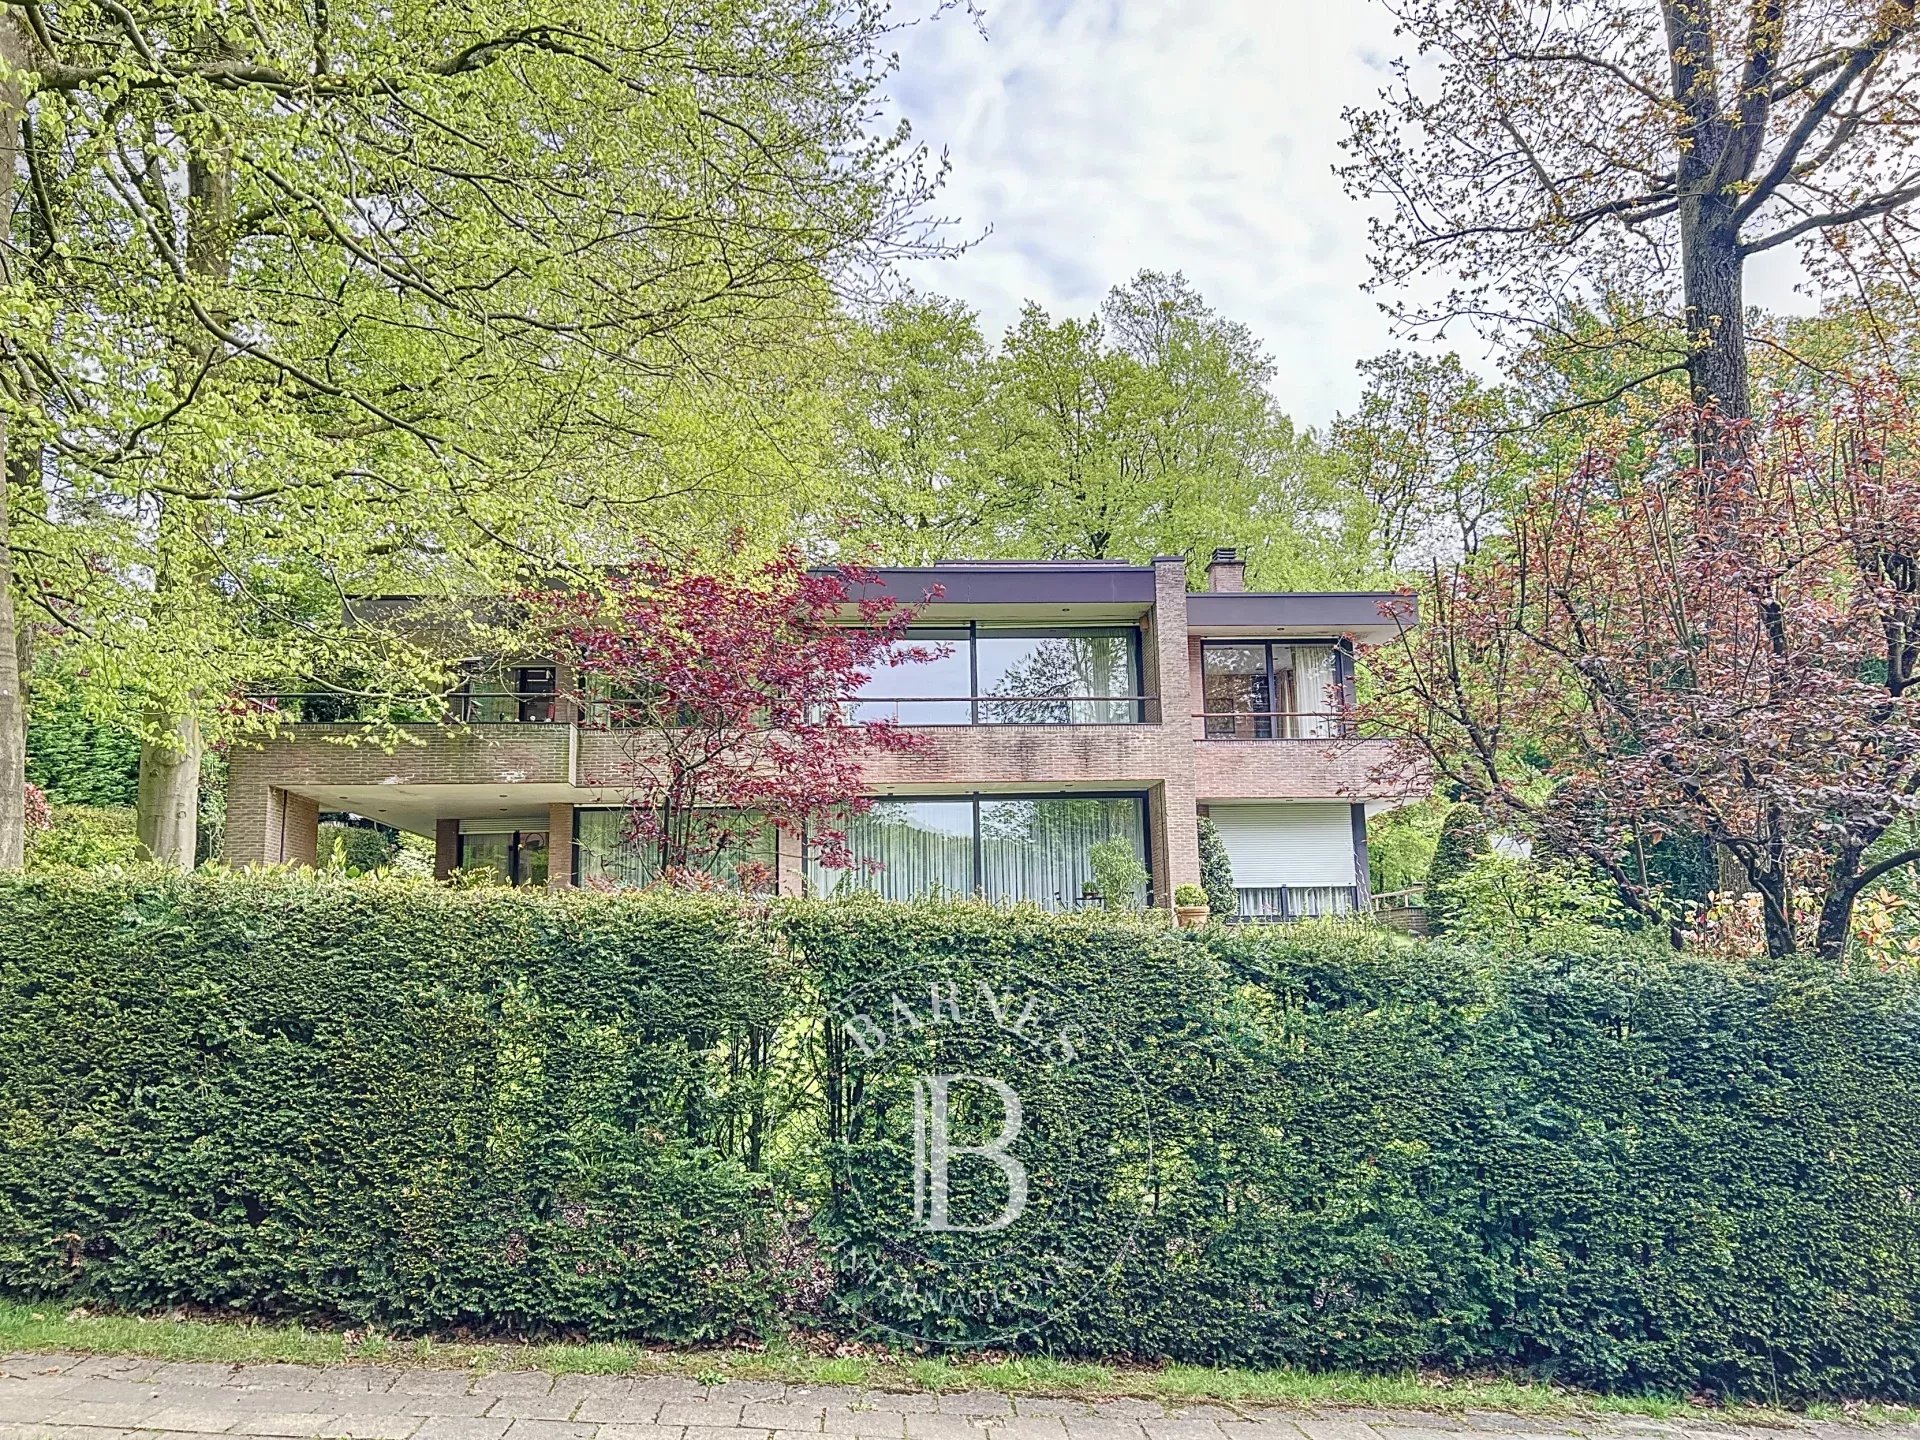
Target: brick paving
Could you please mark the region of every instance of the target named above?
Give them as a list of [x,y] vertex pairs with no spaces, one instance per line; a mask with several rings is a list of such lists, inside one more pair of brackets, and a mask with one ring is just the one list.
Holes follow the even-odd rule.
[[1526,1440],[1703,1440],[1920,1440],[1920,1425],[1857,1425],[1809,1421],[1778,1429],[1616,1417],[1542,1418],[1485,1412],[1321,1411],[1210,1404],[1173,1406],[1137,1399],[1083,1401],[967,1392],[942,1395],[749,1382],[703,1386],[692,1379],[558,1376],[540,1372],[473,1373],[366,1365],[214,1364],[71,1355],[0,1355],[0,1440],[206,1440],[218,1436],[281,1440],[1328,1440],[1477,1440],[1484,1435]]

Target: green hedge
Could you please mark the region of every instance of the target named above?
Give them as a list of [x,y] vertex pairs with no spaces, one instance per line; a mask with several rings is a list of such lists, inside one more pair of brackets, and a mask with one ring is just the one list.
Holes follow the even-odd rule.
[[125,1306],[188,1303],[422,1326],[461,1324],[628,1329],[677,1338],[726,1334],[765,1320],[785,1287],[769,1183],[743,1160],[738,1135],[752,1098],[731,1083],[724,1060],[783,1012],[782,981],[768,947],[719,901],[635,899],[616,904],[288,877],[166,880],[84,876],[0,884],[0,1288]]
[[[542,896],[335,879],[68,876],[0,881],[0,1290],[91,1303],[220,1305],[421,1328],[459,1324],[687,1339],[799,1324],[1065,1352],[1264,1364],[1502,1366],[1615,1389],[1920,1399],[1920,986],[1913,978],[1792,966],[1728,967],[1643,950],[1498,958],[1347,927],[1176,932],[1102,914],[1054,917],[961,904],[783,902],[764,915],[710,897]],[[1034,1177],[1028,1210],[1004,1232],[931,1234],[911,1224],[913,1081],[933,1073],[1009,1076],[1026,1109],[1017,1152]],[[1063,1016],[1081,1028],[1069,1062],[1013,1026],[935,1023],[929,984],[951,996],[1035,999],[1041,1041]],[[954,1212],[978,1221],[997,1204],[1004,1178],[978,1160],[954,1171]],[[961,1144],[991,1138],[991,1106],[955,1101]],[[880,1047],[850,1042],[849,1014],[889,1032]]]

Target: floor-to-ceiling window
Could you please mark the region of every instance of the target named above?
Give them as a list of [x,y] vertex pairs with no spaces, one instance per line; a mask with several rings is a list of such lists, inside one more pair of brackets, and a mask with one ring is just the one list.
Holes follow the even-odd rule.
[[907,725],[1020,724],[1132,724],[1143,719],[1139,631],[1133,626],[1012,627],[971,624],[951,627],[916,627],[894,648],[902,653],[915,648],[934,652],[931,658],[894,665],[877,665],[850,707],[855,720],[891,719]]
[[1335,645],[1273,641],[1206,641],[1202,647],[1202,699],[1206,739],[1323,739],[1339,734],[1342,706]]
[[458,863],[462,870],[491,872],[501,883],[531,886],[544,885],[548,880],[550,861],[547,826],[542,818],[530,817],[526,819],[468,820],[459,822]]
[[[606,885],[622,888],[642,888],[658,881],[660,874],[655,845],[635,835],[626,809],[579,808],[574,813],[577,882],[583,885]],[[741,836],[721,846],[704,867],[727,884],[737,884],[743,874],[753,879],[758,889],[769,887],[776,863],[776,839],[772,826],[757,827],[750,819],[740,821]],[[717,815],[714,822],[724,825],[727,817]]]
[[[866,888],[890,899],[979,895],[997,902],[1029,901],[1057,911],[1100,903],[1090,854],[1095,845],[1118,838],[1145,867],[1148,863],[1145,798],[1137,794],[957,798],[885,798],[847,823],[847,839],[853,865],[847,869],[829,868],[809,859],[808,884],[814,894]],[[1143,886],[1132,899],[1144,905],[1148,897]]]

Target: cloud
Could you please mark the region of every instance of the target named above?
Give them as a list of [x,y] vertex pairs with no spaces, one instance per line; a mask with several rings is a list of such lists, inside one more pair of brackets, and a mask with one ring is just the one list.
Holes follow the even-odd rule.
[[[1091,313],[1108,288],[1144,268],[1183,271],[1217,309],[1261,335],[1276,361],[1275,392],[1297,422],[1322,426],[1360,394],[1354,364],[1395,344],[1373,298],[1361,289],[1368,276],[1366,210],[1346,196],[1331,170],[1342,158],[1343,106],[1371,104],[1401,46],[1383,9],[1359,0],[1002,0],[987,7],[987,36],[955,14],[902,32],[894,97],[922,141],[950,152],[954,171],[939,208],[959,219],[958,233],[992,232],[962,258],[915,267],[909,277],[923,289],[959,296],[979,309],[991,334],[1012,323],[1027,298],[1058,315]],[[1790,260],[1752,277],[1752,300],[1785,307],[1798,269]],[[1451,338],[1471,363],[1485,363],[1484,346],[1461,332]]]
[[964,257],[914,268],[910,277],[920,287],[958,296],[980,309],[990,332],[1010,325],[1028,298],[1058,315],[1091,313],[1109,287],[1145,268],[1182,271],[1222,313],[1251,325],[1275,355],[1277,394],[1298,421],[1322,424],[1359,394],[1352,364],[1392,343],[1372,298],[1365,294],[1365,214],[1333,177],[1342,105],[1369,101],[1381,81],[1380,57],[1395,51],[1389,18],[1357,0],[1010,0],[987,11],[988,36],[953,16],[902,33],[895,99],[924,142],[950,150],[954,172],[939,208],[958,217],[962,233],[992,232]]

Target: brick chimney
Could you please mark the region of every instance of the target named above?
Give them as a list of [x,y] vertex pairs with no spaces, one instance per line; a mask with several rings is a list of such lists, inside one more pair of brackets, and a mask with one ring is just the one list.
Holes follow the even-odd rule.
[[1245,565],[1234,548],[1216,548],[1207,569],[1208,591],[1215,593],[1242,593],[1245,589]]

